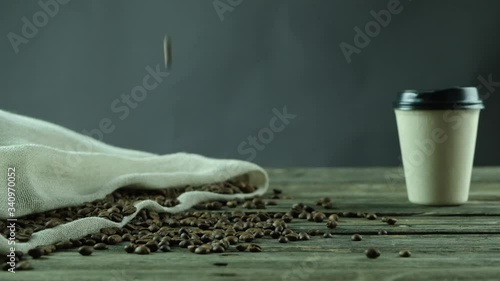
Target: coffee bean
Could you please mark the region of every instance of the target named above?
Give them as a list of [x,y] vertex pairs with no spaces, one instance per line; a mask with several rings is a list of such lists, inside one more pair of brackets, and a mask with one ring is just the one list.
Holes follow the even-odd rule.
[[97,250],[104,250],[108,249],[108,246],[104,243],[98,243],[94,245],[94,249]]
[[328,220],[326,224],[327,228],[332,229],[337,227],[337,223],[336,222],[332,220]]
[[124,246],[124,250],[128,253],[133,253],[135,250],[135,246],[132,244],[130,243]]
[[297,218],[302,219],[307,219],[311,214],[305,211],[302,211],[297,217]]
[[284,222],[288,223],[292,222],[293,218],[292,216],[288,215],[284,215],[280,218],[283,219]]
[[328,209],[333,209],[333,207],[334,207],[332,202],[326,202],[328,203],[323,203],[322,206],[323,208]]
[[236,249],[239,251],[246,251],[248,247],[248,244],[240,244],[236,246]]
[[236,245],[238,242],[238,238],[235,236],[229,236],[225,237],[225,240],[231,245]]
[[306,233],[304,232],[300,232],[299,235],[299,240],[304,240],[302,241],[309,240],[310,240],[310,236]]
[[38,248],[33,248],[28,251],[28,255],[30,255],[33,259],[37,259],[41,257],[43,255],[43,251]]
[[262,248],[258,245],[254,244],[250,244],[248,247],[248,251],[253,252],[262,252]]
[[386,235],[389,233],[385,230],[380,230],[379,232],[378,230],[378,235]]
[[135,254],[143,255],[150,254],[151,252],[149,248],[143,245],[136,247],[134,251]]
[[199,247],[195,249],[194,253],[197,254],[206,254],[210,253],[210,250],[205,247]]
[[399,251],[399,256],[402,257],[409,257],[411,256],[411,252],[407,250],[403,250]]
[[362,236],[358,234],[355,234],[351,236],[351,240],[354,241],[360,241],[362,240]]
[[385,216],[384,215],[381,219],[382,222],[387,222],[388,218]]
[[221,253],[225,251],[225,248],[219,243],[215,243],[217,244],[212,244],[211,252],[217,253]]
[[339,221],[339,218],[337,214],[333,214],[329,216],[328,219],[328,220],[335,221]]
[[92,254],[93,250],[94,249],[90,246],[83,246],[81,247],[80,247],[78,251],[79,251],[80,254],[84,256],[88,256]]
[[163,252],[170,252],[171,250],[170,246],[165,244],[164,244],[160,246],[159,245],[159,250]]
[[320,223],[318,222],[323,222],[324,219],[326,219],[326,215],[325,214],[321,212],[318,212],[313,215],[313,219],[314,221]]
[[334,236],[329,232],[325,232],[322,237],[325,238],[333,238]]
[[388,218],[387,220],[387,224],[392,225],[396,224],[397,220],[398,219],[392,218]]
[[307,231],[308,234],[312,236],[318,236],[323,234],[323,231],[316,229],[311,230]]
[[158,250],[159,246],[157,242],[152,240],[148,242],[143,246],[145,246],[149,248],[151,252],[156,252]]
[[366,216],[367,219],[370,220],[375,220],[377,219],[377,215],[373,213],[368,213]]
[[16,263],[15,268],[17,270],[31,270],[32,268],[32,266],[30,262],[26,261],[20,261]]
[[373,259],[378,258],[380,256],[380,252],[378,250],[371,248],[370,248],[365,251],[365,254],[368,258]]
[[353,212],[343,212],[342,215],[344,217],[353,218],[357,217],[357,213]]
[[193,241],[189,240],[183,240],[179,243],[179,247],[183,248],[187,248],[189,245],[193,245],[194,244]]
[[291,234],[287,234],[285,237],[290,241],[298,241],[299,239],[298,235],[294,233],[289,233]]
[[244,242],[249,242],[253,241],[254,237],[252,234],[248,233],[244,233],[239,236],[239,241]]
[[279,243],[287,243],[290,241],[286,238],[288,237],[283,236],[280,236],[278,240]]
[[114,245],[122,242],[122,239],[120,235],[116,234],[109,236],[107,240],[107,244],[112,245]]
[[193,253],[194,253],[194,252],[198,246],[196,245],[190,245],[187,247],[188,251],[189,251]]
[[96,244],[97,243],[96,241],[91,239],[86,239],[88,240],[85,240],[83,244],[87,246],[92,246]]
[[277,231],[272,231],[270,235],[273,239],[278,239],[281,235],[281,233]]

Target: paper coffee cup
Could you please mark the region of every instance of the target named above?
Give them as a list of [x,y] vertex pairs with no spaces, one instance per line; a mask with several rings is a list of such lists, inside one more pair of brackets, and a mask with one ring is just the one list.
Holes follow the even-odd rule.
[[433,205],[458,205],[467,202],[469,193],[479,115],[480,110],[484,108],[476,88],[472,87],[459,87],[447,89],[428,91],[407,90],[400,93],[394,107],[396,117],[406,184],[409,201],[416,204]]

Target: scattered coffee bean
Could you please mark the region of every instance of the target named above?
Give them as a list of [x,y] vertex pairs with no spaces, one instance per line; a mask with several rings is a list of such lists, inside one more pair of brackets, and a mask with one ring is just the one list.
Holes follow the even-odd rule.
[[108,246],[104,243],[98,243],[93,246],[95,250],[104,250],[108,249]]
[[387,220],[387,224],[392,225],[396,224],[397,220],[398,219],[392,218],[388,218]]
[[381,219],[382,222],[387,222],[388,218],[385,216],[384,215]]
[[164,244],[160,246],[159,249],[160,251],[165,252],[170,252],[171,250],[170,246],[165,244]]
[[153,240],[152,240],[148,242],[143,246],[145,246],[149,248],[151,252],[156,252],[159,248],[159,246],[157,242]]
[[133,253],[135,250],[135,246],[132,244],[130,243],[124,246],[124,250],[128,253]]
[[94,249],[90,246],[84,246],[80,247],[78,251],[81,255],[86,256],[88,256],[92,254],[93,250]]
[[386,235],[389,233],[385,230],[380,230],[379,232],[378,230],[378,235]]
[[195,249],[194,253],[197,254],[206,254],[210,253],[210,250],[205,247],[199,247]]
[[248,247],[248,251],[253,252],[262,252],[262,248],[258,245],[254,244],[250,244]]
[[365,254],[368,258],[373,259],[378,258],[380,256],[380,252],[377,250],[373,248],[370,248],[365,251]]
[[31,270],[32,268],[32,266],[30,262],[23,260],[24,261],[20,261],[16,263],[15,268],[17,270]]
[[407,250],[402,250],[400,251],[399,252],[399,256],[402,257],[411,257],[411,252]]
[[360,241],[362,240],[362,236],[358,234],[355,234],[351,236],[351,240],[354,241]]
[[313,215],[313,220],[316,222],[322,222],[326,219],[326,215],[325,214],[321,212],[318,212]]
[[134,251],[134,253],[141,255],[143,255],[150,254],[151,252],[149,248],[143,245],[139,245],[141,246],[136,247]]
[[287,243],[290,241],[286,238],[288,237],[283,236],[280,236],[278,240],[279,243]]
[[325,238],[333,238],[334,236],[329,232],[325,232],[322,237]]
[[339,220],[339,218],[337,214],[333,214],[329,216],[328,219],[329,220],[338,222]]
[[28,251],[28,255],[30,255],[33,259],[37,259],[41,257],[43,255],[43,251],[41,249],[37,248],[33,248]]
[[377,215],[373,213],[368,213],[366,216],[367,219],[370,220],[375,220],[377,219]]
[[310,240],[310,236],[306,233],[304,232],[300,232],[299,235],[299,240],[304,240],[302,241],[306,240]]
[[336,222],[332,220],[328,220],[326,224],[327,228],[328,228],[332,229],[337,227],[337,223]]
[[236,249],[239,251],[246,251],[248,247],[248,244],[240,244],[236,246]]

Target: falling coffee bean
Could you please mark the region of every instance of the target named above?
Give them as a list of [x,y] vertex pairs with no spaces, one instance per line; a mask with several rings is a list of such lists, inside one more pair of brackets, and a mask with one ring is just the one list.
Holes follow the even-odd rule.
[[360,241],[362,240],[362,236],[358,234],[355,234],[351,236],[351,240],[354,241]]
[[86,256],[88,256],[92,254],[93,252],[93,247],[89,246],[84,246],[80,247],[78,251],[81,255]]
[[366,258],[367,257],[371,259],[374,259],[379,257],[380,256],[380,252],[377,250],[373,248],[370,248],[365,251]]
[[411,252],[407,250],[403,250],[399,251],[399,256],[402,257],[406,257],[404,258],[408,257],[411,257]]

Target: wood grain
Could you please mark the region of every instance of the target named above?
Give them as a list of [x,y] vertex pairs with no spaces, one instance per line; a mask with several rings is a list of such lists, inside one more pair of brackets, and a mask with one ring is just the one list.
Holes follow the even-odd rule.
[[[0,280],[99,280],[122,281],[145,280],[367,280],[500,280],[500,167],[486,167],[474,169],[470,201],[463,206],[445,207],[428,207],[409,204],[402,179],[387,182],[386,175],[398,172],[396,168],[270,169],[271,188],[279,188],[292,199],[278,200],[278,205],[265,210],[269,212],[286,212],[293,203],[301,202],[312,205],[320,197],[332,197],[335,208],[330,210],[319,209],[329,213],[348,211],[378,213],[379,219],[372,221],[362,218],[341,218],[338,228],[331,230],[335,237],[326,239],[317,236],[308,241],[281,244],[272,239],[256,239],[263,248],[263,253],[242,253],[232,250],[223,254],[196,255],[175,247],[171,253],[156,253],[146,256],[127,254],[118,246],[112,246],[108,251],[95,251],[93,256],[83,258],[74,250],[59,253],[33,262],[35,270],[10,274],[0,274]],[[290,225],[293,229],[303,231],[314,229],[328,230],[323,223],[315,223],[296,219]],[[364,250],[372,246],[381,251],[381,256],[374,260],[364,257]],[[380,221],[382,215],[393,216],[398,219],[397,225],[390,226]],[[412,251],[412,258],[402,258],[397,255],[402,248]],[[351,241],[349,236],[354,233],[363,235],[363,240],[358,242]],[[390,235],[375,235],[381,229],[387,230]],[[228,264],[216,267],[215,262]]]

